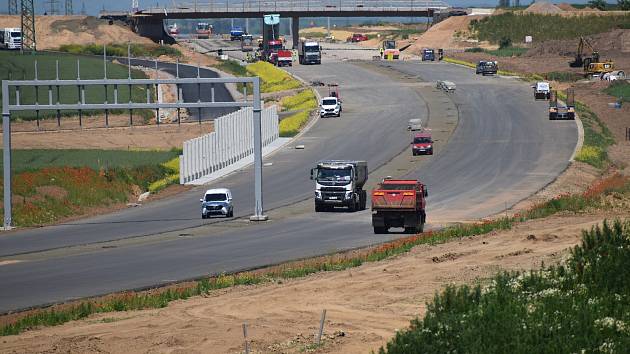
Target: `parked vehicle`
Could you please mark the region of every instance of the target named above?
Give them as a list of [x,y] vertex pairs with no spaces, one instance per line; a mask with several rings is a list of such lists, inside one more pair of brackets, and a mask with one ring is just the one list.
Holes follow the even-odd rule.
[[498,70],[498,63],[495,61],[479,61],[476,67],[476,74],[489,75],[496,75]]
[[264,55],[265,60],[274,65],[279,66],[292,66],[293,58],[293,54],[290,50],[284,49],[284,43],[280,40],[269,40],[267,45],[267,49],[265,50]]
[[311,41],[305,40],[301,41],[298,47],[298,56],[300,64],[321,64],[321,47],[317,41]]
[[537,82],[536,84],[531,87],[534,88],[534,98],[537,100],[549,100],[551,95],[550,84],[547,82]]
[[253,36],[248,34],[245,34],[241,36],[241,51],[244,52],[249,52],[253,51]]
[[455,91],[456,90],[456,86],[454,82],[448,81],[439,80],[436,84],[436,88],[444,91],[448,93],[451,93]]
[[198,22],[196,28],[197,39],[208,39],[210,35],[212,32],[212,27],[209,23],[203,22]]
[[331,210],[335,207],[347,207],[349,211],[363,210],[366,208],[367,194],[363,188],[368,178],[367,161],[329,160],[319,162],[316,167],[311,170],[311,179],[315,181],[315,211],[319,212]]
[[0,45],[5,49],[21,49],[22,45],[22,35],[21,28],[2,28],[0,31]]
[[413,156],[420,155],[433,155],[433,141],[431,135],[431,133],[427,131],[422,131],[424,132],[416,133],[414,136],[411,146]]
[[408,125],[407,129],[411,131],[422,131],[423,129],[422,120],[420,119],[411,119],[408,121]]
[[236,41],[236,40],[240,41],[242,36],[245,34],[242,28],[240,27],[233,27],[230,32],[230,40],[232,41]]
[[364,34],[356,33],[355,33],[351,36],[347,38],[347,42],[353,42],[353,43],[357,42],[366,41],[368,40],[368,36]]
[[435,61],[435,52],[433,49],[425,48],[422,51],[422,58],[421,56],[422,61]]
[[428,193],[427,187],[418,180],[404,180],[384,179],[372,192],[372,224],[375,234],[380,234],[387,233],[391,227],[403,227],[407,233],[416,233],[423,232],[426,216],[425,210]]
[[219,215],[227,217],[233,217],[234,211],[232,200],[232,194],[230,190],[225,188],[219,188],[215,189],[209,189],[204,193],[204,197],[200,199],[202,211],[201,209],[202,220],[215,215]]
[[320,117],[322,118],[332,116],[340,117],[342,110],[340,100],[336,97],[328,96],[330,97],[324,97],[320,105]]

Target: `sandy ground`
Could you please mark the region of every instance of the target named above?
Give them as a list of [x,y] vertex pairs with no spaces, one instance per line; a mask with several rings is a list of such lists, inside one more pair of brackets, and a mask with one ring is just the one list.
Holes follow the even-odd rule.
[[[95,43],[97,44],[122,43],[129,42],[145,44],[153,44],[152,40],[140,36],[131,31],[129,27],[116,23],[110,26],[107,21],[97,19],[93,17],[79,16],[37,16],[35,20],[37,37],[37,48],[41,50],[44,49],[55,49],[64,44],[79,44],[83,45]],[[9,27],[20,27],[20,16],[14,16],[2,15],[0,18],[0,28]]]
[[580,230],[589,228],[611,214],[590,214],[559,216],[520,224],[510,231],[466,238],[435,246],[418,246],[406,255],[340,272],[321,273],[310,277],[274,284],[239,287],[173,303],[164,309],[105,314],[56,327],[37,330],[2,338],[1,353],[124,353],[237,353],[243,350],[242,324],[247,323],[252,352],[298,353],[304,351],[313,341],[322,308],[327,310],[324,345],[315,351],[321,353],[364,353],[377,349],[393,336],[396,330],[406,328],[413,317],[424,315],[425,303],[447,284],[477,284],[501,269],[531,269],[557,261],[566,256],[568,249],[579,242]]
[[419,54],[423,48],[441,48],[447,50],[455,49],[460,50],[467,47],[478,46],[491,48],[492,46],[485,43],[472,43],[464,41],[469,36],[468,27],[471,20],[483,18],[483,15],[477,15],[473,16],[458,16],[450,17],[440,22],[429,28],[429,30],[422,34],[409,49],[411,51],[416,54]]

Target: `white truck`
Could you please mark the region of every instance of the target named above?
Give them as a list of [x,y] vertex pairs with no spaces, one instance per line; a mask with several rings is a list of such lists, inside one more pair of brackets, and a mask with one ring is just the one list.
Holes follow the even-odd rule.
[[315,181],[315,211],[320,212],[329,210],[332,211],[336,207],[347,207],[349,211],[363,210],[366,208],[367,194],[363,188],[368,178],[367,161],[329,160],[318,162],[316,167],[311,170],[311,179]]
[[0,45],[5,49],[21,49],[22,45],[22,35],[21,28],[0,28]]

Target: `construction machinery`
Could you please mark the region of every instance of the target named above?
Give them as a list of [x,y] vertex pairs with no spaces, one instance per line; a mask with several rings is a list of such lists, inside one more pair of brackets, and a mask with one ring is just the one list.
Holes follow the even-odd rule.
[[[590,43],[587,39],[581,36],[579,40],[577,51],[574,61],[569,63],[569,67],[583,67],[585,76],[600,76],[606,73],[608,73],[614,70],[614,62],[608,60],[604,62],[600,61],[600,54]],[[591,51],[591,55],[587,56],[584,51],[587,46]]]

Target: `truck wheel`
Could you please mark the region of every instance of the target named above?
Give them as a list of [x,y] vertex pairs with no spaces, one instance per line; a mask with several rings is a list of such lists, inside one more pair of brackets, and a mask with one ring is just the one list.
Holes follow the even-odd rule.
[[388,232],[387,228],[383,227],[376,227],[375,225],[374,229],[374,233],[377,234],[384,234]]
[[416,227],[416,233],[422,233],[424,229],[424,223],[422,223]]
[[351,212],[355,212],[357,209],[357,205],[356,201],[353,201],[352,204],[348,205],[348,211]]

